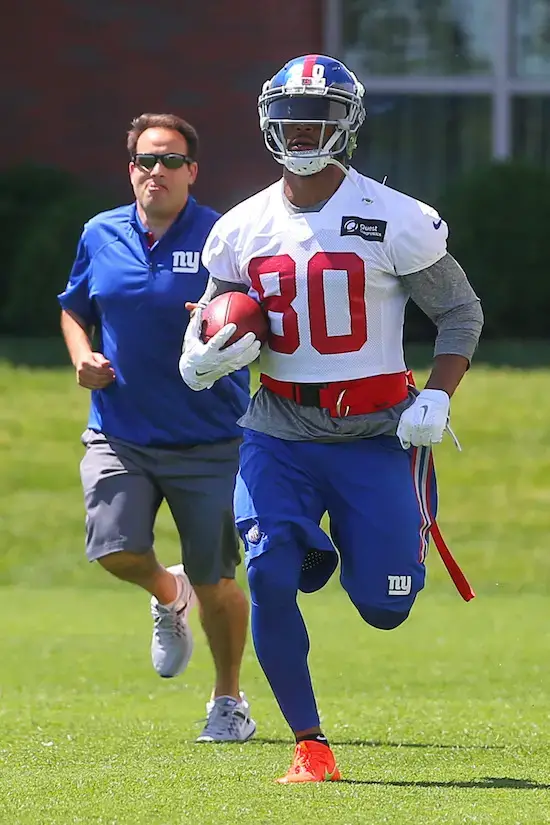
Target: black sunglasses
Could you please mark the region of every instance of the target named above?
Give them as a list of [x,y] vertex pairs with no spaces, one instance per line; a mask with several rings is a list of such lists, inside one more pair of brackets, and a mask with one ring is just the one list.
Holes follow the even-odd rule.
[[179,169],[185,164],[189,164],[193,163],[193,159],[183,154],[179,153],[153,154],[155,153],[137,153],[133,155],[132,159],[135,164],[149,171],[153,169],[158,162],[168,169]]

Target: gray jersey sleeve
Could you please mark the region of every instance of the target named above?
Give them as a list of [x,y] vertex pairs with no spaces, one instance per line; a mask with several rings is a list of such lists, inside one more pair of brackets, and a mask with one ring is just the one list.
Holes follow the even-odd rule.
[[449,354],[459,354],[471,360],[478,343],[483,323],[483,316],[480,301],[469,282],[463,269],[453,257],[448,253],[430,267],[402,277],[401,283],[410,297],[434,323],[437,328],[434,355]]

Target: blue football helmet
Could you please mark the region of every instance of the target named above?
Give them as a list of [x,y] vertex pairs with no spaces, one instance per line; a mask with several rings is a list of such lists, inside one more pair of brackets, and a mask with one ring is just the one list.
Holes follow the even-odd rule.
[[[277,161],[293,173],[299,175],[310,175],[319,172],[331,162],[349,159],[355,149],[358,131],[366,115],[363,103],[364,88],[355,75],[336,59],[320,55],[307,55],[291,60],[269,80],[264,84],[258,103],[261,130],[267,147]],[[288,147],[284,132],[285,125],[297,123],[321,125],[318,147],[310,150],[291,151]]]

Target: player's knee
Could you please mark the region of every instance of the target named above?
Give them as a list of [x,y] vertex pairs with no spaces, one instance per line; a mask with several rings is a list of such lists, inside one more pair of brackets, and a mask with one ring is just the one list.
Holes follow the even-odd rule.
[[261,606],[272,605],[276,607],[296,598],[297,586],[289,572],[288,568],[277,559],[274,552],[265,552],[249,560],[247,570],[251,599],[254,605]]
[[405,612],[396,611],[367,605],[356,604],[357,609],[364,621],[375,628],[383,630],[391,630],[396,628],[402,624],[408,617],[410,609]]

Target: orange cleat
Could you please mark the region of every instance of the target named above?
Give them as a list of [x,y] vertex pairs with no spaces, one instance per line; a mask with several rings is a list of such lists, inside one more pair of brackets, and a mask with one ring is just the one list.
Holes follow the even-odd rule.
[[296,745],[292,764],[287,774],[275,781],[284,784],[310,782],[337,781],[342,778],[336,765],[335,758],[329,746],[312,740],[305,740]]

